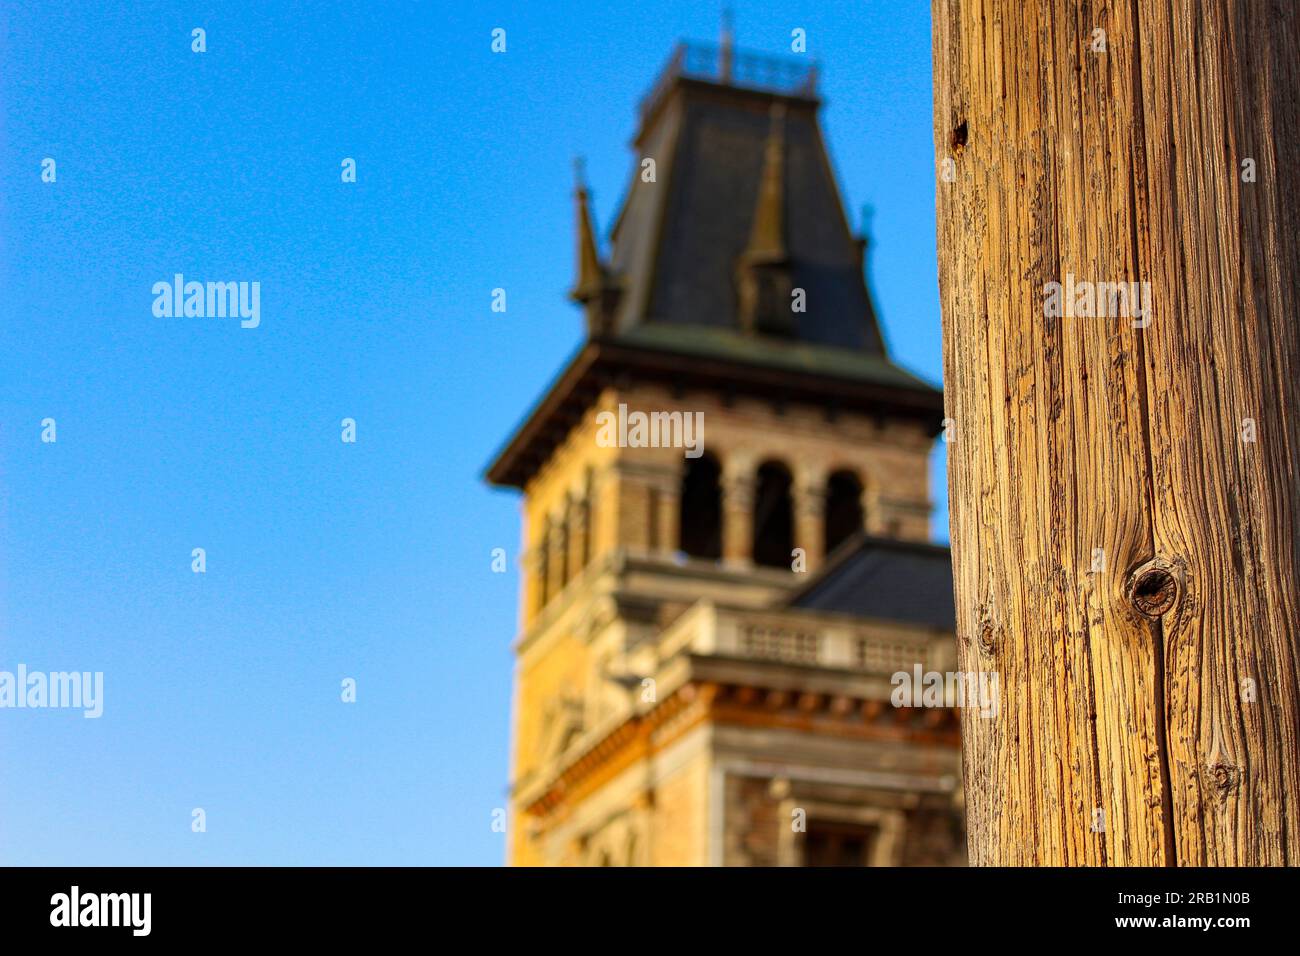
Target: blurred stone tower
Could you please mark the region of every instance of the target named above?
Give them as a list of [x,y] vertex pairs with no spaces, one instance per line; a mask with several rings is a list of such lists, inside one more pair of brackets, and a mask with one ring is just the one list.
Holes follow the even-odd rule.
[[[952,590],[946,549],[928,544],[927,456],[941,424],[939,391],[890,362],[864,276],[865,239],[850,232],[819,127],[815,72],[808,65],[738,52],[725,40],[719,47],[680,46],[641,107],[633,178],[603,257],[580,175],[577,187],[577,277],[571,296],[586,312],[586,340],[488,469],[490,482],[523,490],[523,592],[514,699],[509,862],[522,865],[875,865],[962,863],[959,727],[952,710],[892,707],[891,674],[954,667]],[[703,414],[703,451],[599,440],[603,422],[640,413]]]

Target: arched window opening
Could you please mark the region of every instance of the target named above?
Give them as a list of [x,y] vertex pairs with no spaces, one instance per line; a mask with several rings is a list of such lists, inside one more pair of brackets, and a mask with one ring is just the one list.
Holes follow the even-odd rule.
[[536,549],[535,558],[537,589],[539,597],[538,604],[539,610],[545,607],[549,600],[550,557],[551,545],[549,523],[547,523]]
[[569,582],[571,574],[570,549],[570,530],[567,509],[563,517],[557,521],[555,531],[558,551],[557,558],[559,577],[559,587],[556,592],[563,589]]
[[680,499],[680,520],[679,549],[691,557],[718,560],[722,553],[722,510],[720,480],[721,469],[715,457],[707,453],[693,459],[686,459]]
[[757,474],[753,530],[754,534],[752,555],[754,563],[763,566],[791,568],[793,546],[793,530],[790,471],[779,462],[767,462],[760,467]]
[[581,567],[586,568],[590,562],[592,551],[592,542],[594,537],[592,500],[593,496],[593,471],[589,466],[585,473],[580,506],[580,526],[582,531],[581,554]]
[[828,555],[845,541],[863,528],[864,518],[862,503],[862,485],[856,474],[847,470],[840,470],[831,475],[827,483],[825,514],[825,550]]

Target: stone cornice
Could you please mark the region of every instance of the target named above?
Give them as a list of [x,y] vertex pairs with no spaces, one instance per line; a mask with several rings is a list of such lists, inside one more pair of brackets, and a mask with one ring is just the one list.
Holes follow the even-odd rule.
[[[535,780],[516,792],[528,814],[547,817],[584,798],[637,762],[661,750],[694,727],[705,721],[734,726],[804,731],[824,736],[855,740],[892,741],[956,749],[960,747],[960,712],[954,708],[893,708],[887,700],[858,698],[844,695],[689,680],[648,711],[629,716],[567,760],[564,766],[545,780]],[[671,734],[658,733],[671,723]]]

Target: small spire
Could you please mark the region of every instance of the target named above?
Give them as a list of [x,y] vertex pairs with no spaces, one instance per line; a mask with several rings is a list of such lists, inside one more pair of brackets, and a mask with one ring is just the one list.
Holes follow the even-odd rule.
[[577,220],[577,278],[569,297],[584,308],[588,334],[592,337],[607,334],[612,330],[615,311],[621,294],[618,282],[600,258],[590,209],[584,162],[580,156],[574,160],[575,178],[575,197]]
[[585,160],[581,157],[574,157],[575,195],[577,221],[577,277],[571,296],[578,301],[585,301],[598,293],[603,285],[604,270],[599,257],[589,205],[589,198],[585,176]]
[[725,7],[722,13],[722,25],[719,52],[719,73],[721,82],[728,85],[731,81],[734,51],[733,16],[730,7]]
[[770,124],[764,150],[763,168],[748,244],[739,258],[736,268],[737,312],[739,326],[744,332],[789,337],[796,332],[791,306],[792,266],[785,244],[784,154],[785,150],[785,103],[777,101],[772,104]]
[[764,164],[756,208],[745,256],[750,259],[773,262],[783,260],[786,255],[784,239],[784,132],[785,105],[779,101],[772,104],[770,115],[770,125],[764,153]]
[[864,203],[861,208],[861,224],[859,233],[856,238],[856,243],[859,257],[865,265],[867,251],[872,241],[872,223],[875,211],[873,205],[869,203]]

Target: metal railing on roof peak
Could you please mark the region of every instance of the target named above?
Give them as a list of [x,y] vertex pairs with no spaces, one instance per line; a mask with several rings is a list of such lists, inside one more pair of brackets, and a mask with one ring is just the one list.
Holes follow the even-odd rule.
[[744,50],[725,44],[679,42],[650,92],[642,101],[640,107],[642,116],[651,112],[678,77],[694,78],[744,88],[808,97],[816,95],[817,67],[815,61],[776,56]]

